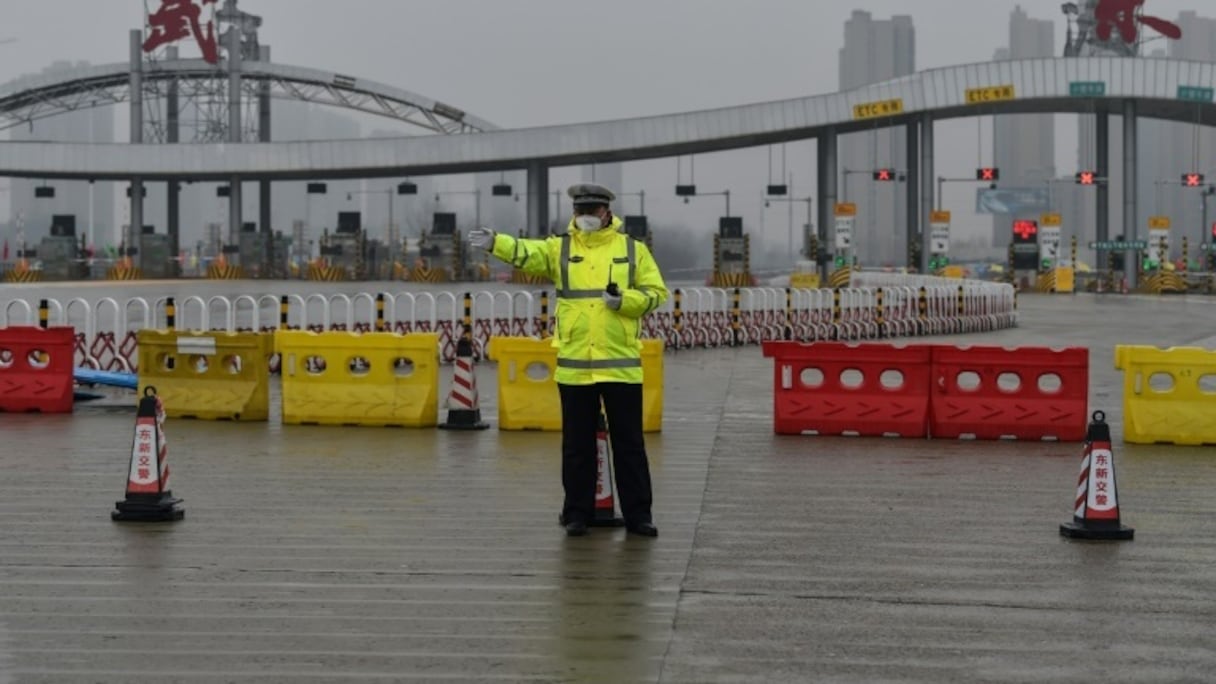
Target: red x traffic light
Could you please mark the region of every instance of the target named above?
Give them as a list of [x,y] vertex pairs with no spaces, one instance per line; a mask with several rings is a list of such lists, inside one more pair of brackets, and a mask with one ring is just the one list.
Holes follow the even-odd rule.
[[1013,232],[1021,242],[1025,242],[1034,240],[1037,233],[1037,222],[1032,220],[1015,220],[1013,223]]
[[1081,171],[1076,174],[1076,183],[1083,185],[1094,185],[1096,178],[1096,173],[1093,171]]
[[993,182],[999,180],[999,168],[989,167],[985,167],[976,169],[976,179],[982,181]]
[[873,180],[877,181],[888,182],[894,181],[895,177],[895,173],[894,169],[885,168],[881,169],[878,169],[873,172]]
[[1182,175],[1182,183],[1187,187],[1198,187],[1202,185],[1204,181],[1204,175],[1197,173],[1187,173]]

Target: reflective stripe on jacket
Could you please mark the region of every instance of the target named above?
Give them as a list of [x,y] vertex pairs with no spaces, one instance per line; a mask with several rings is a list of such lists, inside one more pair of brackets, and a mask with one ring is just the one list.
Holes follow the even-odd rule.
[[[555,346],[558,350],[556,381],[561,384],[582,385],[604,382],[621,382],[637,384],[642,383],[641,348],[642,318],[662,305],[668,297],[668,291],[653,257],[645,245],[620,232],[622,221],[614,215],[612,225],[595,232],[582,232],[571,221],[566,234],[539,239],[519,239],[500,234],[495,237],[492,254],[526,273],[547,277],[555,283],[557,301]],[[609,309],[602,298],[609,282],[615,282],[621,290],[622,304],[618,312]]]

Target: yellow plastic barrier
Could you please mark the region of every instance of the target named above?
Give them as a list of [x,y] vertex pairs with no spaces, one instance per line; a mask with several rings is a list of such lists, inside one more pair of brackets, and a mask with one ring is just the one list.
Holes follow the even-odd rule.
[[644,339],[641,355],[643,366],[643,431],[648,433],[661,432],[663,411],[663,379],[664,343],[660,340]]
[[1056,275],[1056,284],[1055,289],[1057,293],[1073,293],[1075,289],[1075,271],[1073,267],[1058,267],[1055,269]]
[[1216,444],[1216,352],[1197,348],[1181,348],[1161,349],[1154,347],[1120,345],[1115,348],[1115,368],[1124,371],[1124,440],[1130,444],[1169,443],[1181,445]]
[[[521,430],[560,431],[562,427],[560,397],[554,377],[557,355],[551,339],[495,337],[490,340],[489,355],[498,365],[498,421],[500,430]],[[662,427],[663,395],[663,341],[646,339],[642,341],[643,389],[643,432],[660,432]]]
[[256,333],[188,332],[141,330],[138,334],[139,397],[147,386],[154,386],[162,400],[167,417],[212,420],[265,421],[269,416],[269,359],[274,341],[271,335]]
[[284,424],[303,424],[369,426],[433,427],[438,424],[439,383],[439,339],[436,333],[417,333],[406,335],[391,333],[314,332],[278,330],[275,345],[282,357],[282,408]]
[[819,289],[820,285],[820,276],[816,273],[792,273],[790,279],[790,287],[797,289]]

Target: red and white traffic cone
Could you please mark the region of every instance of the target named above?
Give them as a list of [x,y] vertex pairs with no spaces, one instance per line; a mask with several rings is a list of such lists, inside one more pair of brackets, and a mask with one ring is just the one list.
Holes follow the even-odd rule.
[[1077,486],[1073,522],[1060,524],[1060,534],[1069,538],[1093,540],[1132,540],[1134,535],[1134,529],[1121,525],[1117,494],[1114,457],[1112,452],[1110,432],[1103,412],[1097,411],[1088,427],[1083,460]]
[[605,417],[602,410],[598,418],[596,439],[597,445],[597,479],[595,501],[595,511],[590,526],[597,527],[620,527],[625,525],[624,519],[616,515],[612,461]]
[[447,402],[448,416],[446,421],[438,426],[442,429],[457,430],[483,430],[490,426],[481,419],[474,366],[474,356],[470,333],[467,329],[456,345],[455,367],[452,388]]
[[174,498],[169,487],[169,469],[167,463],[167,447],[164,432],[164,409],[154,387],[148,387],[139,402],[125,500],[116,502],[116,510],[111,512],[111,519],[117,521],[156,522],[182,520],[185,511],[180,507],[181,499]]

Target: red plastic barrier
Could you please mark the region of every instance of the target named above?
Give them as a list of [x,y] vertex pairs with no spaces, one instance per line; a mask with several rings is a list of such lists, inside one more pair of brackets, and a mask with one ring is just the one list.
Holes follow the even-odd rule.
[[926,437],[928,422],[930,363],[930,348],[922,345],[899,347],[887,344],[854,345],[824,342],[809,344],[781,341],[763,343],[764,356],[774,358],[774,429],[777,434],[802,434],[810,431],[822,435],[837,435]]
[[0,329],[0,411],[18,412],[69,413],[73,410],[73,384],[75,329],[67,326],[44,329],[36,327],[11,327]]
[[1084,441],[1088,418],[1088,349],[1073,348],[1056,351],[1046,348],[1025,348],[973,347],[965,349],[938,345],[932,351],[933,379],[929,431],[933,438],[957,438],[970,435],[977,439],[1007,439]]

